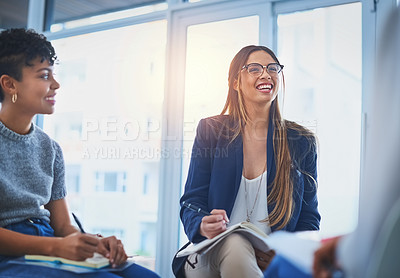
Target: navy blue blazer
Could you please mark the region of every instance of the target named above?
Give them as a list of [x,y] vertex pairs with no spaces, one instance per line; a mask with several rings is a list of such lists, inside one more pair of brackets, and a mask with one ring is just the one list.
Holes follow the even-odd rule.
[[[235,124],[229,115],[220,115],[200,120],[192,151],[192,155],[184,194],[180,200],[181,204],[185,201],[208,211],[215,209],[224,209],[230,217],[239,188],[243,170],[243,148],[242,135],[237,136],[231,143],[233,133],[232,128]],[[296,130],[288,128],[287,135],[289,148],[292,160],[291,178],[293,182],[294,212],[288,224],[282,229],[289,231],[319,230],[320,215],[317,209],[317,187],[315,183],[317,179],[317,156],[315,139],[306,137]],[[206,238],[199,233],[199,229],[203,215],[181,206],[180,215],[186,234],[191,242],[198,243]],[[276,169],[273,147],[273,137],[274,127],[270,120],[267,138],[267,195],[272,191],[272,183],[275,177]],[[268,211],[272,212],[274,205],[268,203]],[[272,231],[276,230],[278,225],[270,227]]]

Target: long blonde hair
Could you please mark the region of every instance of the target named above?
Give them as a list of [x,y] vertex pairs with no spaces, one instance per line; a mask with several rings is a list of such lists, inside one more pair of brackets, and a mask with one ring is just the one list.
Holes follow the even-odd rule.
[[[284,120],[281,115],[277,97],[271,104],[269,115],[274,128],[273,141],[273,147],[275,156],[276,174],[272,184],[272,189],[267,198],[268,204],[274,205],[274,209],[268,214],[268,218],[263,221],[268,221],[271,227],[277,225],[277,229],[281,229],[288,224],[292,216],[294,207],[293,192],[293,182],[290,176],[292,161],[287,138],[287,128],[298,130],[303,136],[312,137],[312,133],[301,126],[292,122]],[[243,134],[245,126],[250,120],[244,104],[243,94],[240,91],[239,86],[234,86],[240,83],[240,71],[247,61],[250,54],[256,51],[264,51],[268,54],[280,65],[279,61],[274,53],[268,47],[251,45],[243,48],[235,55],[230,65],[228,80],[229,86],[227,99],[221,115],[228,113],[233,119],[235,125],[233,128],[233,138],[231,138],[231,143],[239,134]],[[282,72],[282,83],[284,92],[284,77]]]

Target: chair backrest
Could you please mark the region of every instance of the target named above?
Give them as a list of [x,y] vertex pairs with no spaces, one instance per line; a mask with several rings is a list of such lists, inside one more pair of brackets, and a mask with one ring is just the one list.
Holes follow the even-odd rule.
[[375,248],[370,258],[370,264],[367,273],[369,278],[383,278],[400,277],[400,200],[399,198],[388,214],[385,220],[375,245]]

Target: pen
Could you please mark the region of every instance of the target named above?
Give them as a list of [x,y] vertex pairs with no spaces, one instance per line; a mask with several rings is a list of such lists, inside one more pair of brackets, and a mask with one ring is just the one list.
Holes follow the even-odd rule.
[[199,213],[203,214],[207,216],[211,215],[210,213],[204,210],[199,207],[197,207],[197,206],[190,203],[186,203],[186,202],[185,200],[182,204],[182,206],[183,206],[189,209]]
[[81,232],[81,233],[85,234],[86,232],[84,230],[82,225],[77,216],[73,213],[72,212],[73,217],[79,228]]

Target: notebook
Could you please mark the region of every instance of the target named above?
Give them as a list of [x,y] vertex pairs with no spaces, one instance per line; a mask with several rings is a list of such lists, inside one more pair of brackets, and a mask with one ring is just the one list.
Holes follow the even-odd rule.
[[82,267],[97,269],[105,267],[109,265],[109,259],[101,255],[102,254],[95,253],[94,256],[83,261],[79,261],[71,260],[59,257],[48,256],[42,255],[26,255],[25,254],[24,259],[28,261],[32,261],[51,262],[59,264],[64,264],[77,266]]
[[186,256],[195,253],[201,254],[205,254],[226,237],[232,233],[239,233],[245,236],[251,243],[254,247],[264,252],[271,250],[267,243],[268,239],[268,236],[256,226],[249,222],[241,222],[230,227],[222,233],[211,239],[206,239],[199,243],[195,244],[191,243],[188,247],[177,253],[176,257]]

